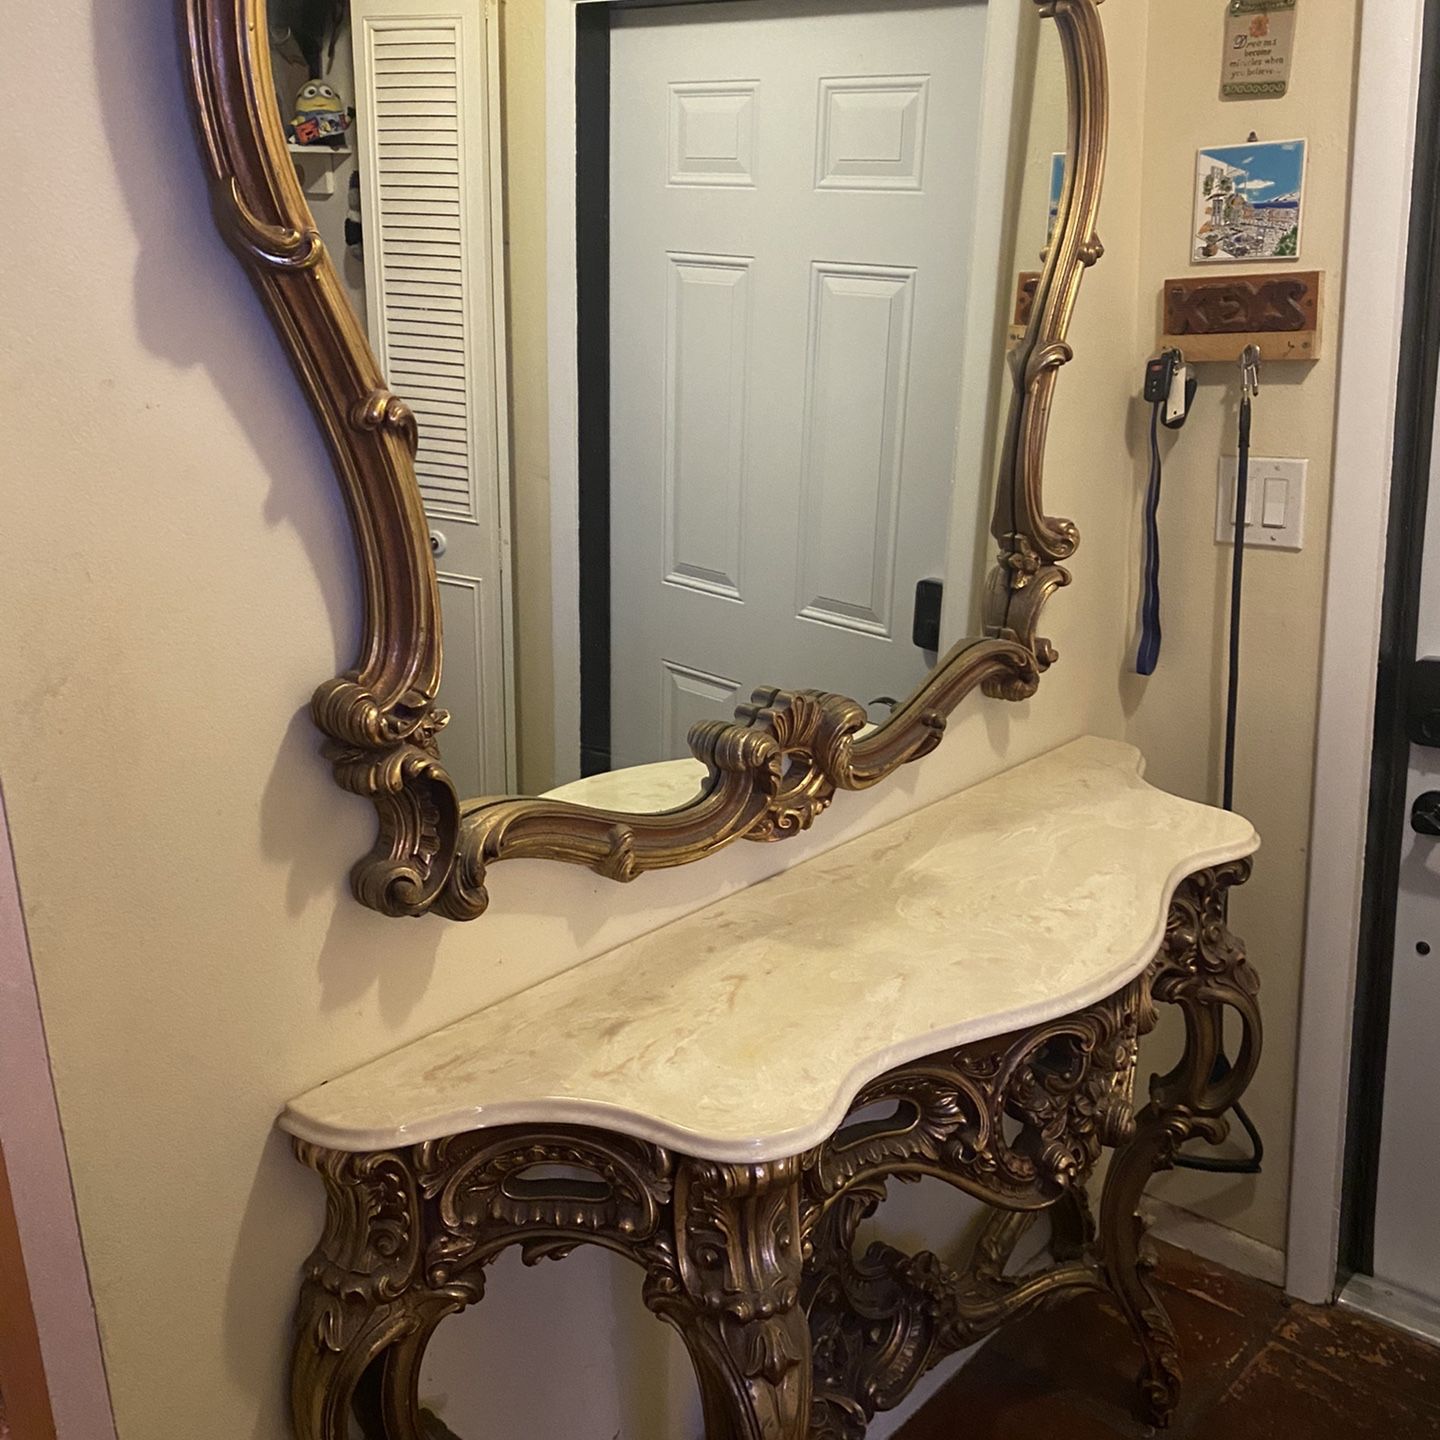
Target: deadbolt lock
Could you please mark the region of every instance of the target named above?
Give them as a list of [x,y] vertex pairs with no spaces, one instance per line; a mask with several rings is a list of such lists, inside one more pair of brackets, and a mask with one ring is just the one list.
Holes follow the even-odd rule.
[[1412,804],[1410,817],[1412,829],[1419,834],[1440,838],[1440,791],[1427,791],[1417,796]]

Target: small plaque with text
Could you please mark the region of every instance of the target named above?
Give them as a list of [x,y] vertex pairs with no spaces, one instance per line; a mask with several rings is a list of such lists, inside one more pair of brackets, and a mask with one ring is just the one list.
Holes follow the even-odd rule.
[[1224,59],[1222,65],[1221,96],[1227,99],[1280,97],[1286,94],[1293,52],[1297,0],[1231,0],[1226,18]]

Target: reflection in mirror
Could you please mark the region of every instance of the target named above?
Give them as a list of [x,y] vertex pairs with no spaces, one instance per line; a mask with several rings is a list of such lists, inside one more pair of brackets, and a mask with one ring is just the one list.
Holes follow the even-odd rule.
[[578,629],[558,616],[552,656],[525,655],[527,670],[553,669],[557,695],[579,694],[579,732],[550,746],[526,742],[556,728],[516,694],[510,660],[509,525],[492,57],[472,5],[399,0],[270,0],[272,59],[281,118],[316,223],[392,388],[414,408],[422,435],[416,466],[440,579],[445,645],[443,760],[463,795],[539,789],[603,808],[648,811],[684,805],[705,775],[685,741],[694,721],[730,717],[758,686],[829,690],[861,700],[877,724],[921,682],[946,646],[979,630],[979,598],[991,553],[989,515],[1005,404],[1004,351],[1026,319],[1026,277],[1037,274],[1065,142],[1066,93],[1057,37],[1024,0],[742,0],[617,8],[583,5],[578,87],[581,460],[577,552],[551,558],[557,572],[579,570]]
[[495,238],[499,214],[498,103],[481,4],[461,0],[269,0],[270,53],[280,114],[293,160],[315,222],[388,383],[416,415],[421,439],[415,465],[439,581],[444,642],[444,691],[440,698],[452,718],[440,738],[443,760],[461,794],[508,793],[517,784],[507,582],[508,478],[503,387],[502,275]]

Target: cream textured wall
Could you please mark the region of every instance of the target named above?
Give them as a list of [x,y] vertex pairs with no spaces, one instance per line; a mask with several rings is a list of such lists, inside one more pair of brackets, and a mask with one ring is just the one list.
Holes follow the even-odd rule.
[[[842,797],[813,835],[780,847],[740,847],[704,865],[620,887],[578,870],[514,861],[494,875],[494,912],[472,926],[382,920],[350,901],[342,877],[371,832],[369,809],[332,786],[304,708],[314,683],[351,661],[359,605],[346,521],[316,429],[240,268],[215,237],[189,132],[170,7],[96,3],[12,16],[0,62],[0,91],[19,125],[49,113],[64,75],[68,144],[19,147],[3,217],[7,513],[0,535],[0,667],[13,697],[0,748],[15,849],[121,1440],[283,1440],[285,1348],[298,1264],[319,1231],[319,1189],[270,1130],[285,1097],[817,850],[1083,732],[1134,733],[1152,750],[1155,778],[1200,790],[1213,768],[1213,747],[1187,750],[1182,736],[1213,694],[1215,567],[1189,582],[1173,536],[1169,668],[1143,697],[1121,678],[1129,642],[1139,438],[1129,404],[1141,353],[1136,276],[1172,269],[1141,210],[1142,183],[1187,170],[1190,119],[1174,160],[1138,142],[1214,37],[1166,7],[1147,78],[1143,0],[1109,0],[1115,143],[1102,222],[1108,257],[1085,283],[1073,333],[1078,360],[1059,387],[1047,484],[1053,510],[1077,518],[1085,542],[1046,620],[1063,659],[1031,704],[967,703],[938,754],[869,797]],[[504,1267],[474,1326],[509,1383],[491,1396],[493,1432],[565,1440],[639,1433],[648,1390],[624,1388],[638,1356],[613,1324],[615,1275],[589,1255],[532,1273]],[[506,0],[511,307],[517,459],[539,491],[544,468],[539,256],[541,64],[536,0]],[[1277,866],[1271,903],[1293,909],[1292,929],[1248,909],[1283,1045],[1284,944],[1297,944],[1307,732],[1290,756],[1276,724],[1247,756],[1241,785],[1270,841],[1260,867]],[[1287,602],[1252,654],[1293,653],[1292,684],[1251,685],[1252,714],[1305,686],[1314,625]],[[1319,577],[1318,510],[1307,555],[1270,581],[1270,597],[1293,601],[1289,573]],[[1305,11],[1306,65],[1322,65],[1318,6]],[[575,1359],[573,1373],[537,1361],[553,1343]],[[1315,444],[1310,428],[1274,437],[1274,448]],[[1344,89],[1343,45],[1322,76]],[[1321,426],[1329,401],[1315,387],[1310,426]],[[1318,197],[1341,164],[1320,159]],[[1319,216],[1306,245],[1325,246],[1328,221]],[[1267,1081],[1283,1090],[1284,1048]],[[1183,438],[1200,456],[1204,422]],[[1180,595],[1200,597],[1190,623]]]
[[[1235,801],[1264,837],[1252,881],[1235,897],[1232,924],[1245,938],[1262,977],[1267,1048],[1246,1104],[1268,1141],[1265,1173],[1255,1179],[1178,1173],[1160,1178],[1154,1192],[1232,1226],[1275,1248],[1283,1248],[1303,931],[1340,311],[1358,0],[1330,0],[1301,7],[1290,93],[1282,99],[1223,103],[1217,96],[1223,6],[1190,1],[1152,19],[1143,125],[1144,227],[1138,275],[1139,355],[1157,343],[1161,282],[1194,271],[1223,275],[1224,267],[1189,267],[1187,242],[1194,153],[1202,143],[1305,137],[1310,141],[1301,267],[1326,271],[1326,337],[1320,362],[1267,366],[1254,415],[1253,454],[1310,458],[1303,552],[1247,552]],[[1219,801],[1230,549],[1214,542],[1217,455],[1236,452],[1237,373],[1232,366],[1203,366],[1195,408],[1185,429],[1167,442],[1162,507],[1164,643],[1159,669],[1149,680],[1129,674],[1120,686],[1131,738],[1147,755],[1152,782],[1198,799]],[[1139,449],[1146,418],[1138,401],[1131,413],[1132,445]],[[1137,508],[1146,475],[1143,465],[1134,476]],[[1133,606],[1137,567],[1129,559]]]

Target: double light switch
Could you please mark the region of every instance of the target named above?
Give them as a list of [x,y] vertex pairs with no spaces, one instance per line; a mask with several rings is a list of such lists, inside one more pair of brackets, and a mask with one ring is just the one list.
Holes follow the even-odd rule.
[[[1244,541],[1247,545],[1297,551],[1302,548],[1305,481],[1308,467],[1308,460],[1252,456],[1250,460],[1244,523]],[[1216,535],[1217,543],[1233,543],[1236,525],[1237,457],[1221,456],[1219,463]]]

